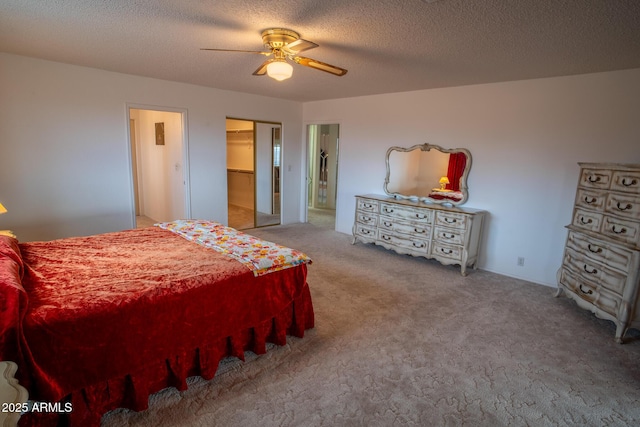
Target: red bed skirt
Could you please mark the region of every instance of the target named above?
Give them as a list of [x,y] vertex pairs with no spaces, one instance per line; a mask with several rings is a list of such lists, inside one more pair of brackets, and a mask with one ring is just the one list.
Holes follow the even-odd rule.
[[[302,338],[306,329],[314,328],[314,313],[308,285],[305,283],[301,293],[288,307],[268,321],[240,331],[228,337],[203,337],[202,342],[198,347],[186,352],[175,354],[172,358],[150,361],[144,369],[71,393],[62,402],[71,402],[72,410],[69,414],[27,413],[21,417],[19,425],[23,427],[31,426],[38,427],[66,425],[88,427],[98,427],[103,414],[117,408],[126,408],[138,411],[147,410],[149,395],[168,387],[175,387],[179,390],[187,390],[187,378],[191,376],[200,376],[208,380],[213,378],[222,359],[231,356],[244,360],[244,351],[251,351],[257,354],[265,354],[267,342],[282,345],[286,344],[286,334]],[[63,403],[60,408],[65,408]]]

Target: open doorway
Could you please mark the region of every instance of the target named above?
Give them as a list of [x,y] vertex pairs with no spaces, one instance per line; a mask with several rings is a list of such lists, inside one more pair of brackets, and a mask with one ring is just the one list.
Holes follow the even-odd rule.
[[129,128],[131,155],[134,207],[134,226],[140,228],[153,225],[155,223],[190,217],[187,186],[188,180],[187,147],[185,133],[185,112],[156,110],[130,107],[128,111],[129,115]]
[[228,118],[226,122],[227,138],[227,169],[228,225],[239,230],[280,224],[281,194],[280,170],[281,154],[281,124],[268,122]]
[[336,196],[337,190],[338,170],[339,134],[339,124],[320,124],[318,125],[308,125],[307,130],[308,147],[307,172],[308,195],[307,206],[307,219],[310,224],[328,228],[335,229]]

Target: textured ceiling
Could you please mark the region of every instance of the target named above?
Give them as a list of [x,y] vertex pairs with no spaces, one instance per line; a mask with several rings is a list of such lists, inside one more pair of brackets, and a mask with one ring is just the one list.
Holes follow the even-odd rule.
[[[300,101],[328,99],[394,92],[606,71],[640,67],[640,0],[360,0],[233,0],[0,0],[0,51],[107,70]],[[281,82],[251,74],[266,59],[261,55],[200,51],[204,47],[250,50],[262,50],[261,31],[273,27],[292,29],[320,46],[302,55],[349,69],[348,75],[340,77],[294,64],[293,78]]]

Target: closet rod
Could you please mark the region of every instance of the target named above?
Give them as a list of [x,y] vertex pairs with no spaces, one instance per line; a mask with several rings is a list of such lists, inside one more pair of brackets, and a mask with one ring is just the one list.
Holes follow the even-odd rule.
[[254,171],[249,170],[235,169],[227,169],[227,172],[241,173],[250,174],[254,174]]

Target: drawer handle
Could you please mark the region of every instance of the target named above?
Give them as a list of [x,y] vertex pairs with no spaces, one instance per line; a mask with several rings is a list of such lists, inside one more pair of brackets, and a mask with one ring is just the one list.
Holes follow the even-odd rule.
[[454,251],[450,249],[446,250],[444,248],[440,248],[440,251],[445,254],[452,254],[453,252]]
[[588,265],[586,263],[583,268],[585,272],[589,273],[594,275],[598,273],[598,270],[592,267],[591,266],[591,270],[588,269]]
[[452,218],[445,217],[444,220],[444,222],[446,222],[450,224],[453,224],[457,222],[457,220],[455,218],[451,219]]
[[623,178],[621,184],[628,187],[632,186],[637,185],[638,181],[636,179],[632,179],[629,181],[627,181],[627,178]]
[[423,243],[418,244],[414,242],[413,241],[413,246],[417,248],[424,248],[425,246],[425,244]]
[[359,231],[363,234],[367,234],[365,235],[371,234],[371,231],[366,229],[362,229]]
[[383,222],[386,227],[392,227],[393,225],[393,223],[386,221]]
[[456,235],[452,234],[447,235],[446,232],[443,232],[441,235],[442,237],[448,239],[452,239],[456,237],[454,236]]
[[414,228],[414,232],[422,234],[425,234],[426,233],[426,229],[420,229]]
[[580,223],[584,225],[590,224],[594,221],[590,218],[586,220],[588,221],[585,221],[584,217],[582,215],[579,219]]
[[595,253],[602,253],[602,248],[595,246],[593,248],[591,244],[588,244],[588,248],[590,252]]
[[386,235],[383,235],[381,236],[383,240],[390,241],[391,239],[391,237]]
[[592,183],[596,183],[601,181],[601,177],[599,176],[595,176],[595,180],[593,175],[589,175],[587,179],[588,181]]
[[616,225],[613,225],[612,227],[612,231],[617,234],[626,234],[627,230],[627,229],[623,227],[618,230],[616,229]]
[[585,294],[590,295],[593,293],[590,289],[586,291],[584,290],[582,284],[580,284],[579,287],[580,291]]
[[394,210],[387,207],[386,206],[383,210],[385,211],[383,212],[389,213],[393,213],[394,211]]
[[426,219],[427,217],[427,215],[425,214],[416,213],[415,216],[418,219]]
[[369,222],[367,221],[371,221],[371,218],[367,216],[361,216],[361,220]]
[[621,211],[627,210],[632,208],[632,205],[630,204],[626,204],[626,206],[622,207],[619,201],[617,204],[617,209]]
[[371,208],[374,206],[371,204],[366,203],[362,205],[366,208]]
[[594,204],[597,200],[597,198],[593,197],[590,199],[586,196],[585,195],[584,202],[588,204]]

